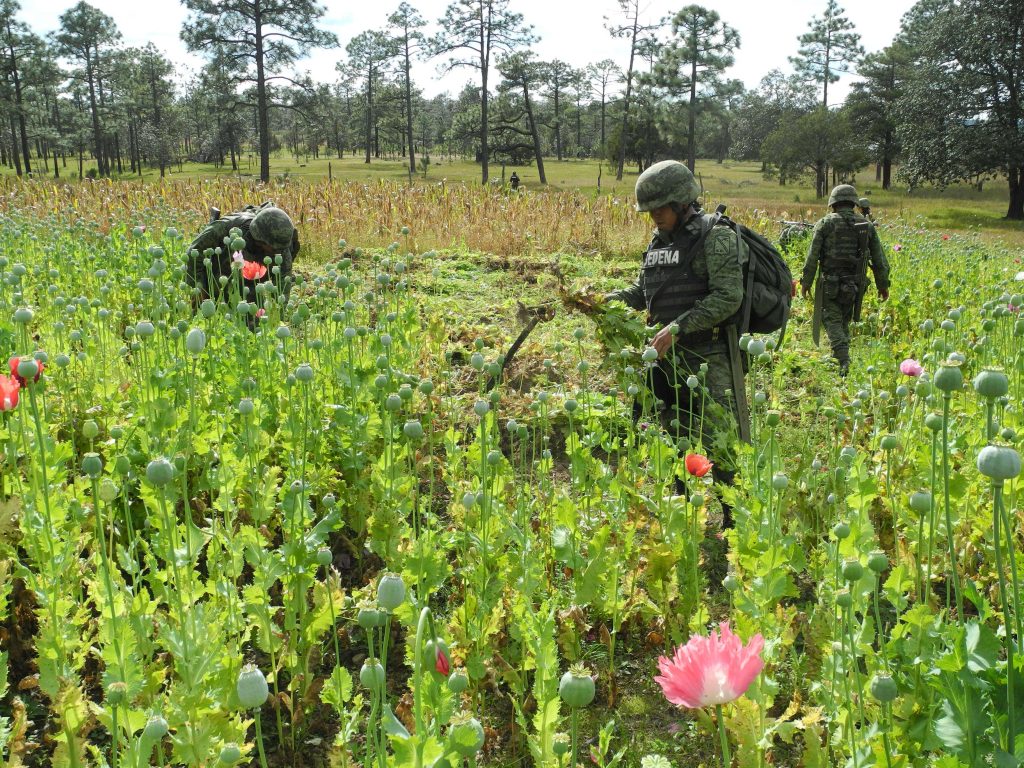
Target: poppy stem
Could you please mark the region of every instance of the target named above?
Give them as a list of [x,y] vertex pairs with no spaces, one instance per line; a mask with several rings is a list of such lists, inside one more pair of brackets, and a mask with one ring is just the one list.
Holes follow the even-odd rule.
[[715,708],[718,726],[722,756],[723,763],[723,768],[730,768],[731,764],[731,758],[728,743],[728,739],[725,727],[722,706],[716,703]]

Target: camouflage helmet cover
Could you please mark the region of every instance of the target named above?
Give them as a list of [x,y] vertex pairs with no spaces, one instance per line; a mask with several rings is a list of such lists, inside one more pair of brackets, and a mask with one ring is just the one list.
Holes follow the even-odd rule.
[[870,208],[870,202],[868,198],[860,198],[857,205],[861,208]]
[[251,222],[249,231],[254,238],[271,246],[277,250],[283,250],[291,244],[294,231],[294,226],[289,216],[280,208],[269,206],[259,210]]
[[836,186],[832,191],[828,203],[829,207],[841,202],[847,202],[856,205],[859,199],[854,186],[847,184],[843,184]]
[[702,191],[687,166],[675,160],[667,160],[652,165],[638,177],[635,188],[636,210],[643,212],[650,211],[672,203],[686,205],[697,199]]

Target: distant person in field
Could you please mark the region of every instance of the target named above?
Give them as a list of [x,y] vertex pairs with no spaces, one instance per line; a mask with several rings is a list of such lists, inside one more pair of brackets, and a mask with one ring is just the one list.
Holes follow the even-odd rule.
[[520,179],[515,171],[513,171],[509,179],[510,187],[512,191],[518,191],[520,184]]
[[873,222],[875,220],[871,212],[870,202],[868,198],[860,198],[858,202],[858,207],[862,216]]
[[[701,190],[687,166],[672,160],[655,164],[639,175],[635,190],[637,211],[648,212],[656,228],[645,254],[637,281],[631,286],[607,295],[608,300],[620,300],[635,309],[648,311],[649,322],[662,327],[649,343],[658,353],[658,363],[650,369],[648,383],[655,396],[666,405],[661,417],[669,433],[687,436],[694,451],[699,440],[714,463],[712,474],[720,482],[731,483],[736,471],[731,439],[737,433],[738,411],[733,394],[744,396],[742,365],[732,366],[728,344],[736,345],[735,318],[744,297],[743,263],[747,248],[727,226],[715,226],[705,233],[705,216],[698,201]],[[688,377],[696,376],[707,390],[711,402],[706,402],[702,387],[689,388]],[[731,509],[723,505],[723,525],[732,526]],[[639,418],[639,404],[633,410]],[[738,364],[738,353],[731,358]],[[677,482],[679,492],[685,488]]]
[[[258,207],[248,206],[241,211],[217,218],[202,231],[191,244],[188,251],[187,282],[196,292],[196,298],[200,300],[221,295],[221,277],[231,278],[233,262],[240,262],[244,290],[242,298],[252,302],[256,300],[256,284],[271,282],[281,294],[286,295],[290,286],[293,262],[300,249],[298,234],[289,215],[269,201]],[[237,228],[245,247],[236,249],[230,233]]]
[[809,298],[814,287],[813,339],[818,344],[821,324],[825,329],[831,345],[832,354],[838,364],[840,375],[845,376],[849,368],[850,322],[860,320],[862,301],[868,286],[867,269],[870,264],[880,299],[886,301],[889,294],[889,265],[884,255],[878,235],[872,222],[854,210],[860,201],[853,186],[845,184],[833,188],[828,202],[833,211],[818,221],[815,226],[801,281],[804,298]]

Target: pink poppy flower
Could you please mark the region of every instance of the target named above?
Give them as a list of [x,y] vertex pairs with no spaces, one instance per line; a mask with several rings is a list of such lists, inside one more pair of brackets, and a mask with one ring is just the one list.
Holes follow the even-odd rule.
[[266,310],[263,308],[259,308],[256,313],[256,317],[258,320],[263,318],[266,314]]
[[257,280],[263,278],[267,272],[267,268],[265,265],[252,261],[245,261],[242,267],[242,275],[247,280]]
[[893,251],[897,252],[901,252],[902,248],[901,244],[897,244],[899,243],[893,245]]
[[917,377],[921,375],[923,371],[923,368],[919,362],[911,358],[907,358],[901,362],[900,367],[901,374],[912,377]]
[[688,454],[685,459],[685,466],[688,473],[697,477],[704,477],[711,469],[713,465],[705,456],[698,454]]
[[240,251],[236,251],[232,254],[232,258],[235,263],[242,263],[244,259],[243,253]]
[[686,645],[677,647],[673,658],[660,657],[658,662],[661,675],[655,678],[668,701],[679,706],[694,708],[726,704],[742,696],[763,668],[764,662],[760,655],[764,644],[763,635],[755,634],[746,646],[730,629],[727,621],[720,624],[721,634],[712,630],[708,637],[693,635]]
[[446,654],[438,643],[435,661],[435,670],[441,675],[448,676],[450,669],[450,663]]
[[0,375],[0,412],[7,412],[11,411],[18,405],[19,397],[20,385],[17,379],[4,375]]

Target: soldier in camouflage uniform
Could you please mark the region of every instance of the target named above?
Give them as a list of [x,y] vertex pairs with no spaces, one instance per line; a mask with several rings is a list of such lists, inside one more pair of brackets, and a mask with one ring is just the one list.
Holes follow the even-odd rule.
[[245,246],[240,250],[244,262],[253,262],[266,268],[265,272],[256,267],[245,270],[257,277],[244,280],[243,297],[251,301],[255,300],[255,286],[261,282],[271,282],[282,295],[286,295],[290,287],[293,261],[300,249],[298,234],[289,216],[270,201],[258,207],[248,206],[241,211],[219,218],[206,227],[189,246],[188,254],[187,282],[195,291],[198,300],[217,295],[220,289],[220,277],[230,277],[237,249],[233,247],[230,232],[237,227]]
[[[745,244],[727,226],[715,226],[704,236],[704,216],[697,201],[701,191],[688,167],[676,161],[663,161],[648,168],[636,181],[637,211],[648,211],[657,229],[647,249],[637,281],[631,286],[608,295],[609,300],[621,300],[632,308],[648,312],[651,323],[663,326],[650,342],[660,355],[657,365],[651,369],[649,383],[656,397],[666,405],[663,417],[669,433],[686,435],[694,446],[699,438],[713,462],[716,481],[731,482],[735,469],[732,445],[736,435],[737,409],[732,393],[734,381],[727,344],[726,324],[734,321],[744,295],[743,266],[748,252]],[[691,390],[686,384],[688,377],[704,370],[703,381],[712,402],[706,403],[700,387]],[[729,510],[724,509],[725,525],[732,525]]]
[[843,184],[833,189],[828,202],[833,211],[817,222],[801,279],[804,298],[809,298],[818,274],[815,290],[814,337],[817,343],[819,325],[824,325],[841,375],[845,376],[849,366],[850,321],[859,320],[862,300],[868,286],[867,267],[871,267],[880,298],[887,301],[889,288],[889,265],[883,253],[878,235],[872,223],[853,209],[859,202],[854,186]]
[[870,206],[870,202],[868,198],[860,198],[857,205],[861,214],[870,221],[874,222],[875,219],[871,213]]

